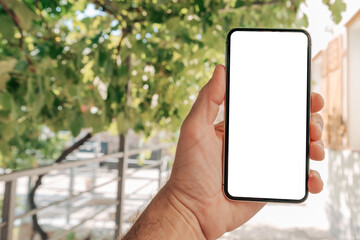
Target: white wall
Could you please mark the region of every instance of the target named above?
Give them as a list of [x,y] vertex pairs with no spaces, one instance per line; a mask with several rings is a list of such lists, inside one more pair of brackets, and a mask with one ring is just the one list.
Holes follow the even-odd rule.
[[348,67],[349,72],[348,97],[348,111],[348,125],[349,143],[349,147],[353,150],[360,151],[360,19],[349,28],[348,42],[349,40],[348,53],[349,58]]
[[321,93],[321,89],[322,73],[322,65],[323,57],[321,56],[320,55],[317,59],[313,60],[312,65],[311,81],[312,81],[311,85],[312,89],[310,89],[314,92]]
[[[347,83],[348,79],[347,77],[348,73],[347,71],[348,67],[348,62],[346,54],[344,54],[342,56],[342,117],[344,122],[346,123],[348,120],[348,101],[347,97],[348,85]],[[344,51],[347,51],[347,38],[346,34],[343,34],[342,42],[342,46],[343,52],[344,53]]]

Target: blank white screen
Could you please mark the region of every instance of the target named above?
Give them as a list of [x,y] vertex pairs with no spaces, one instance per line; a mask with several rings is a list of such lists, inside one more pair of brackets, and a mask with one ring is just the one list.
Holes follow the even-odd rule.
[[308,38],[303,32],[270,32],[234,31],[230,38],[230,78],[228,154],[228,193],[234,197],[285,199],[299,200],[305,196],[306,188],[306,130],[307,104]]

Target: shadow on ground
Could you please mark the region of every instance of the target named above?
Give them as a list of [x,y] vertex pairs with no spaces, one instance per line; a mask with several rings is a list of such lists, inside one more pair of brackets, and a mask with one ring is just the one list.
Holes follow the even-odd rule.
[[329,168],[328,166],[329,173],[328,183],[329,195],[329,201],[327,205],[327,214],[329,221],[331,234],[337,239],[360,239],[360,154],[356,152],[329,150]]
[[226,234],[220,239],[227,240],[235,240],[239,239],[244,240],[275,240],[273,239],[280,240],[290,240],[294,239],[299,240],[307,240],[311,239],[318,240],[333,240],[337,239],[331,236],[330,232],[317,229],[313,228],[300,228],[282,229],[276,228],[272,226],[264,226],[248,227],[245,225],[231,233]]

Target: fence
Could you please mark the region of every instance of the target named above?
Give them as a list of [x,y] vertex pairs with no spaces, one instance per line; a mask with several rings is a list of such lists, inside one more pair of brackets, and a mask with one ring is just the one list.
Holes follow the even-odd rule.
[[[13,239],[13,229],[15,221],[27,217],[31,216],[51,207],[62,204],[68,203],[68,219],[71,212],[70,200],[71,201],[83,195],[96,192],[95,190],[112,183],[117,183],[116,196],[115,200],[102,203],[103,207],[99,208],[88,216],[69,228],[57,233],[49,238],[52,240],[62,239],[88,221],[93,220],[107,208],[116,206],[116,213],[114,218],[115,224],[115,228],[113,232],[102,237],[103,240],[113,234],[115,240],[120,236],[122,227],[124,222],[124,207],[125,193],[124,189],[126,180],[140,170],[155,168],[159,169],[158,182],[160,188],[162,179],[161,176],[168,159],[161,154],[165,150],[175,145],[172,143],[163,144],[139,149],[128,149],[126,139],[124,136],[121,140],[120,151],[116,153],[110,154],[95,158],[54,164],[37,168],[10,173],[11,174],[0,175],[0,182],[4,182],[5,186],[2,213],[2,221],[0,224],[0,240],[7,240]],[[21,214],[16,215],[15,211],[16,197],[17,180],[22,177],[30,177],[48,173],[55,170],[60,171],[70,169],[70,181],[68,197],[50,203],[32,210],[27,211]],[[74,194],[72,186],[73,186],[74,168],[92,164],[98,164],[108,159],[115,160],[117,171],[117,176],[97,185],[93,184],[89,189]],[[131,173],[126,173],[129,161],[131,162],[128,157],[132,155],[138,154],[144,151],[155,151],[160,150],[160,155],[159,159],[148,161],[142,166],[136,169]]]

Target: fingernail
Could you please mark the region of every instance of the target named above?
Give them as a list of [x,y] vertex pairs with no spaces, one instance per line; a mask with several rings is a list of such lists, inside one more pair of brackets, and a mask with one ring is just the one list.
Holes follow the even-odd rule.
[[317,172],[314,172],[314,177],[315,175],[320,179],[321,179],[321,175]]
[[322,125],[319,123],[317,123],[318,127],[320,131],[321,133],[322,131]]
[[316,144],[321,148],[323,148],[323,146],[320,141],[316,142]]

